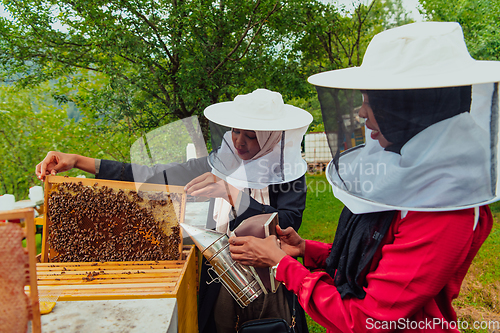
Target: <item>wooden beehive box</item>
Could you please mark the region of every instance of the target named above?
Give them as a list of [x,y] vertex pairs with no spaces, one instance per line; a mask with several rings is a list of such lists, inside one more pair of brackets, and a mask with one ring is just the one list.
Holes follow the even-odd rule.
[[59,295],[59,301],[102,300],[127,299],[176,298],[178,315],[178,332],[197,332],[197,308],[198,268],[197,255],[194,245],[184,246],[179,260],[130,262],[85,262],[63,263],[37,263],[38,291],[41,296],[49,295]]
[[[37,266],[39,293],[43,295],[59,295],[59,301],[130,299],[145,298],[177,298],[179,332],[197,332],[197,257],[194,246],[183,246],[179,224],[184,220],[186,196],[183,187],[55,176],[48,176],[45,185],[45,217],[41,261]],[[157,258],[150,259],[150,253],[160,254]],[[86,250],[85,246],[90,246],[96,253]],[[67,235],[80,230],[81,235]],[[69,229],[64,224],[73,224]],[[105,254],[100,258],[98,251]]]

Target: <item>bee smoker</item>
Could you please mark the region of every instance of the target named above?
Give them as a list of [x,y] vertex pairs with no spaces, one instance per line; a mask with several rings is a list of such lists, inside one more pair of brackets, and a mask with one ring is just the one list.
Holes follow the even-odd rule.
[[[212,267],[207,270],[212,280],[208,284],[220,281],[240,306],[244,308],[258,297],[263,292],[260,285],[251,271],[249,267],[239,264],[232,259],[229,249],[228,235],[211,230],[202,229],[183,223],[181,225],[188,234]],[[211,271],[216,273],[216,277],[212,276]]]

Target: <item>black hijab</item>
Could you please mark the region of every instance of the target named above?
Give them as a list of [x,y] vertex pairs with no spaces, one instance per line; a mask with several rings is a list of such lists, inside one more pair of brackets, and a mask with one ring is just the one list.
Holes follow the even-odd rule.
[[[471,103],[471,86],[460,87],[405,90],[371,90],[367,92],[370,104],[381,132],[388,141],[393,144],[384,149],[400,154],[401,147],[414,136],[426,128],[438,122],[455,116],[464,112],[469,112]],[[354,214],[345,206],[342,211],[331,251],[326,261],[326,272],[331,275],[342,298],[348,295],[361,299],[365,297],[365,278],[375,253],[389,229],[397,211],[390,211],[361,214]]]
[[385,149],[387,150],[399,153],[404,144],[417,134],[426,128],[436,123],[470,110],[471,100],[471,86],[464,86],[460,87],[435,88],[427,89],[395,90],[367,90],[370,106],[381,131],[384,137],[393,144]]
[[388,229],[397,211],[390,211],[362,214],[354,214],[345,206],[340,217],[331,251],[326,261],[326,271],[333,278],[338,291],[343,299],[347,295],[351,295],[360,299],[364,298],[366,294],[363,288],[365,284],[365,278],[369,267],[373,257]]

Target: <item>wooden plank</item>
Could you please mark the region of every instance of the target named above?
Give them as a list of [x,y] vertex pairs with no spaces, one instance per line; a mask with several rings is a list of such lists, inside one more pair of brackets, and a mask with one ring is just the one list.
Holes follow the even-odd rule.
[[[41,267],[43,267],[72,266],[76,267],[84,265],[94,266],[99,265],[116,265],[120,266],[129,265],[184,265],[186,259],[182,259],[178,260],[174,260],[152,261],[122,261],[90,262],[63,262],[43,263],[39,263]],[[187,255],[186,251],[184,251],[184,255]]]
[[178,307],[178,332],[183,333],[198,332],[197,295],[199,281],[198,280],[199,275],[198,270],[198,250],[196,246],[192,246],[186,258],[186,263],[180,277],[175,293],[177,295]]
[[47,270],[72,270],[91,269],[101,268],[106,269],[110,268],[123,269],[128,269],[129,267],[133,269],[142,268],[159,267],[157,268],[170,269],[181,268],[185,265],[185,261],[164,261],[156,263],[148,261],[138,262],[118,262],[115,261],[111,262],[85,262],[73,263],[75,262],[67,263],[38,263],[37,268],[42,271]]
[[154,271],[141,271],[137,272],[123,271],[115,271],[111,272],[101,271],[79,272],[74,272],[68,271],[44,273],[38,274],[37,277],[38,281],[59,279],[69,280],[82,279],[88,276],[92,276],[96,278],[102,279],[133,278],[171,278],[179,280],[181,277],[178,270],[174,271],[168,270],[158,270]]
[[55,285],[39,286],[39,290],[63,290],[66,288],[74,288],[80,290],[88,289],[96,291],[99,290],[114,290],[118,291],[122,289],[161,288],[167,288],[171,287],[175,288],[177,281],[170,283],[160,282],[154,281],[156,282],[140,283],[119,283],[111,285],[109,284],[91,284],[71,285],[67,284],[63,285]]
[[36,233],[36,229],[34,221],[34,210],[32,209],[24,212],[24,218],[26,226],[26,234],[27,232],[26,242],[28,250],[29,260],[29,269],[30,291],[30,296],[32,303],[32,332],[41,332],[41,324],[39,302],[36,273],[36,254],[37,256],[35,240]]
[[146,270],[144,269],[153,270],[182,270],[184,265],[183,263],[175,263],[177,264],[153,265],[79,265],[71,266],[67,265],[49,266],[39,266],[37,267],[40,272],[65,271],[78,271],[101,270]]
[[[167,272],[162,273],[142,274],[133,275],[125,273],[123,274],[104,274],[102,273],[93,275],[94,279],[102,281],[104,280],[129,279],[149,279],[153,278],[170,279],[179,280],[180,276],[177,274],[171,274]],[[49,275],[38,275],[38,281],[46,281],[63,280],[68,281],[81,280],[85,280],[90,281],[87,278],[88,274],[53,274]]]
[[48,250],[49,250],[47,245],[48,229],[47,217],[48,211],[48,202],[50,187],[50,183],[46,180],[44,184],[44,217],[43,215],[44,221],[44,225],[42,233],[41,255],[40,260],[43,264],[43,262],[48,262]]
[[[198,332],[197,315],[198,264],[199,252],[194,245],[183,247],[181,255],[182,260],[175,261],[123,262],[86,263],[38,263],[39,291],[41,295],[60,294],[58,301],[104,300],[121,299],[170,298],[176,298],[178,306],[178,332],[183,333]],[[92,281],[82,280],[87,276],[86,272],[99,272]]]
[[52,281],[66,281],[66,283],[80,283],[77,281],[83,281],[89,283],[95,281],[99,281],[102,283],[106,283],[106,281],[127,280],[144,280],[149,281],[152,279],[171,280],[176,281],[180,280],[180,276],[177,274],[162,273],[158,274],[138,274],[134,275],[130,274],[101,274],[89,275],[91,274],[74,274],[50,275],[46,275],[38,276],[37,280],[39,284],[43,284]]
[[122,283],[125,281],[135,281],[139,282],[143,281],[146,282],[163,281],[170,282],[168,281],[176,282],[180,279],[178,275],[163,275],[135,276],[121,275],[107,276],[99,275],[95,276],[91,279],[87,279],[87,275],[79,275],[61,276],[55,275],[57,276],[43,276],[38,278],[38,285],[61,284],[87,284],[92,283],[96,284],[117,283],[117,281],[121,281]]
[[83,291],[64,290],[64,293],[59,296],[58,301],[71,301],[94,300],[99,299],[103,300],[122,299],[150,298],[154,297],[157,298],[176,298],[176,295],[172,293],[165,290],[157,289],[159,290],[153,290],[136,290],[124,291],[123,293],[107,292],[107,291],[87,293]]
[[103,300],[107,300],[130,299],[137,299],[160,298],[176,298],[176,295],[172,293],[166,293],[162,291],[149,291],[148,293],[144,293],[140,294],[136,291],[133,291],[129,293],[115,294],[89,294],[77,295],[73,294],[67,295],[63,294],[57,299],[60,301],[80,301]]
[[91,274],[95,277],[102,278],[102,279],[109,278],[150,278],[148,277],[156,278],[160,277],[165,278],[170,278],[181,279],[179,272],[174,272],[166,270],[158,270],[157,272],[141,273],[131,273],[128,271],[116,271],[116,273],[107,273],[103,271],[83,272],[78,273],[72,272],[64,273],[66,272],[56,273],[43,273],[37,275],[38,280],[46,280],[58,278],[59,279],[81,279]]
[[107,295],[107,299],[126,298],[123,296],[132,296],[131,298],[135,298],[133,296],[156,295],[162,295],[172,298],[177,296],[173,291],[173,288],[164,287],[146,288],[129,288],[122,290],[117,290],[112,288],[94,289],[62,288],[62,287],[57,289],[41,287],[40,292],[41,295],[48,295],[55,294],[60,295],[58,300],[62,300],[61,297],[68,301],[74,300],[73,298],[81,300],[87,298],[90,300],[91,297],[98,296]]
[[[78,178],[78,182],[82,181],[82,185],[89,186],[93,186],[96,182],[100,186],[107,186],[113,188],[127,189],[131,190],[135,190],[139,189],[143,191],[162,191],[172,193],[184,193],[184,187],[182,186],[164,185],[148,183],[130,182],[109,180],[88,178]],[[60,176],[54,176],[50,175],[46,177],[46,183],[55,184],[59,184],[64,182],[68,182],[70,177]]]
[[[122,282],[123,280],[136,282],[145,281],[179,281],[181,278],[182,266],[176,265],[169,269],[165,265],[158,264],[155,269],[153,265],[131,264],[120,266],[113,263],[102,263],[105,264],[112,264],[112,266],[99,265],[95,266],[81,265],[67,267],[60,264],[55,265],[39,264],[45,269],[39,269],[38,274],[38,280],[40,285],[46,285],[52,282],[56,285],[66,284],[113,283]],[[92,278],[91,282],[87,277]]]
[[179,235],[180,233],[179,251],[181,254],[182,257],[183,241],[183,230],[181,226],[182,223],[184,223],[186,206],[187,194],[184,194],[181,199],[180,215],[179,220],[179,226],[180,230]]
[[128,296],[140,295],[144,295],[152,293],[155,294],[172,295],[169,297],[174,297],[177,295],[173,292],[173,288],[166,287],[144,288],[127,288],[123,290],[119,290],[119,292],[115,289],[111,288],[93,289],[89,289],[69,288],[61,286],[60,288],[53,288],[46,286],[48,287],[40,287],[40,295],[44,295],[59,294],[63,296],[68,296],[67,300],[71,300],[71,296],[78,296],[82,297],[96,295],[109,295],[109,299],[113,299],[117,296],[130,295]]
[[111,279],[101,280],[97,279],[90,281],[86,281],[82,279],[78,280],[68,280],[54,279],[42,281],[38,280],[38,286],[58,286],[63,285],[67,286],[90,285],[112,285],[123,284],[125,280],[129,284],[139,285],[146,284],[151,285],[154,283],[160,283],[164,285],[176,287],[178,279],[172,278],[162,278],[140,279],[127,279],[123,278],[121,279]]
[[33,214],[31,218],[32,221],[34,219],[34,212],[33,208],[24,208],[20,209],[8,210],[0,211],[0,220],[13,220],[26,219],[30,219],[30,217],[26,217],[30,214]]
[[55,272],[43,272],[37,275],[38,279],[47,279],[54,278],[73,279],[77,278],[80,279],[89,275],[93,275],[102,278],[110,277],[108,278],[120,277],[131,278],[142,277],[140,278],[149,277],[172,277],[178,279],[182,278],[181,277],[179,269],[174,271],[170,270],[157,270],[148,272],[144,271],[137,271],[133,272],[129,271],[115,271],[111,272],[101,271],[73,272],[69,271]]
[[131,274],[138,273],[138,274],[148,272],[148,273],[165,271],[174,272],[180,275],[182,271],[182,267],[169,268],[165,266],[166,267],[151,268],[146,266],[128,267],[124,268],[118,267],[114,267],[107,269],[98,266],[92,267],[84,266],[86,267],[80,267],[76,269],[53,268],[47,269],[40,269],[40,274],[62,274],[60,273],[68,274],[72,272],[81,274],[87,272],[104,272],[109,274],[122,273]]
[[120,278],[130,279],[135,278],[133,279],[141,278],[145,279],[152,278],[163,278],[180,279],[178,272],[173,272],[166,270],[165,271],[137,273],[130,273],[126,271],[122,272],[117,271],[116,273],[107,273],[100,271],[87,272],[79,273],[66,273],[62,272],[61,274],[44,274],[38,275],[38,281],[54,279],[74,280],[76,279],[80,280],[92,276],[97,279],[122,279]]
[[[191,245],[183,248],[182,256],[185,260],[172,262],[168,261],[130,262],[113,262],[93,263],[38,263],[38,281],[40,293],[45,294],[61,292],[62,299],[115,299],[129,296],[133,298],[146,295],[152,295],[169,297],[176,296],[183,279],[193,280],[188,282],[190,286],[194,285],[197,290],[197,256],[195,252],[195,247]],[[93,280],[89,281],[85,279],[92,271],[99,274],[92,276]],[[194,295],[196,299],[196,290]]]

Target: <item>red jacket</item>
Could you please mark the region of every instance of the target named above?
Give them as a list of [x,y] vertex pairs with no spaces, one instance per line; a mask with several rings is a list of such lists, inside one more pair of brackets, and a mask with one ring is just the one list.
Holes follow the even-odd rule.
[[280,261],[277,272],[277,279],[283,282],[287,288],[297,294],[300,303],[313,320],[327,328],[329,332],[417,332],[459,332],[466,324],[457,321],[456,314],[451,304],[452,300],[458,296],[461,284],[474,257],[491,231],[493,220],[488,206],[482,206],[480,210],[479,223],[474,231],[474,209],[445,212],[410,212],[403,218],[398,213],[374,257],[366,278],[366,298],[360,299],[347,296],[342,300],[329,274],[316,269],[325,267],[325,261],[329,254],[332,245],[314,241],[306,241],[304,263],[305,267],[288,255]]

